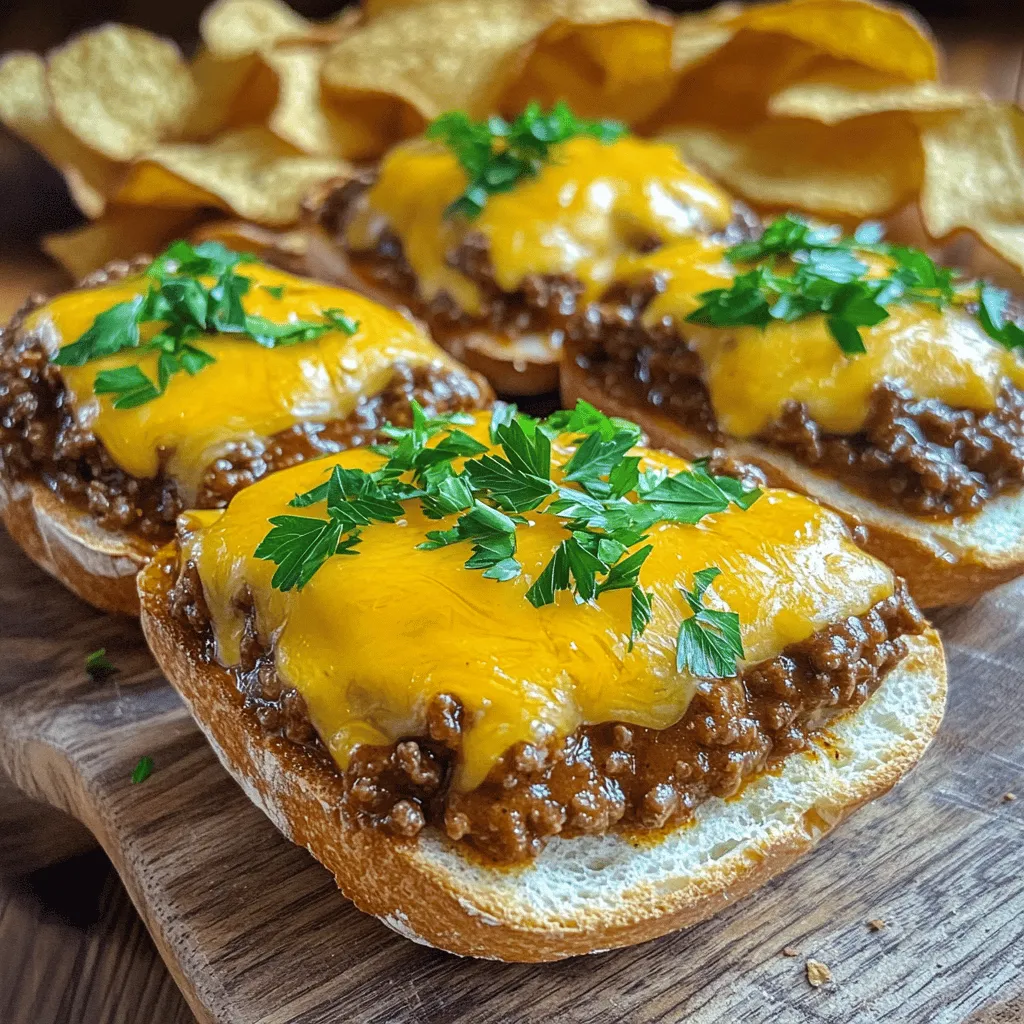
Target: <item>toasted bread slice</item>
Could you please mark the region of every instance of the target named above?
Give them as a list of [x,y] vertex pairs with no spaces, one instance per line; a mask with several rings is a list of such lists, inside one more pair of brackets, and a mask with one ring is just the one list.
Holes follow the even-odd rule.
[[[988,501],[979,513],[951,520],[920,518],[880,504],[843,486],[841,482],[810,469],[791,456],[753,441],[729,440],[724,449],[730,456],[761,468],[771,485],[788,488],[808,495],[839,512],[851,527],[862,527],[862,547],[892,567],[908,584],[916,603],[925,608],[968,603],[994,587],[1024,573],[1024,494],[1005,494]],[[582,398],[611,415],[625,417],[641,425],[655,447],[663,447],[690,458],[704,457],[716,446],[707,437],[687,430],[652,406],[612,397],[568,355],[561,368],[561,392],[564,405],[570,406]]]
[[512,961],[546,961],[644,941],[707,918],[781,872],[857,806],[887,791],[920,757],[939,726],[943,713],[946,677],[942,645],[934,630],[907,639],[908,653],[864,706],[831,726],[808,752],[789,757],[780,771],[759,776],[732,800],[710,799],[698,809],[695,822],[652,839],[631,840],[617,834],[552,840],[533,863],[503,870],[466,856],[437,832],[428,828],[415,840],[398,839],[377,830],[357,827],[341,813],[341,777],[302,749],[265,733],[243,702],[230,673],[198,658],[196,638],[167,611],[175,547],[165,548],[139,577],[143,629],[150,647],[169,680],[180,693],[227,770],[286,837],[305,847],[333,873],[341,891],[360,907],[409,939],[464,955]]
[[138,614],[138,599],[135,575],[148,561],[159,546],[126,532],[109,530],[99,526],[89,514],[62,500],[38,480],[7,481],[0,477],[0,517],[11,536],[36,564],[53,576],[79,597],[101,610],[133,616]]

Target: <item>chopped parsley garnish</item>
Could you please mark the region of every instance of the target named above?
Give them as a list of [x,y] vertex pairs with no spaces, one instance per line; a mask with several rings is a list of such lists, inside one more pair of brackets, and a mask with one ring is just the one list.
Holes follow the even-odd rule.
[[[640,585],[640,570],[653,549],[647,542],[651,528],[662,521],[694,524],[733,505],[746,510],[761,496],[757,489],[747,490],[735,478],[712,475],[703,462],[676,474],[640,469],[641,458],[627,454],[639,442],[640,428],[627,421],[607,417],[582,400],[574,410],[540,420],[517,412],[514,406],[498,405],[491,419],[490,434],[496,453],[457,427],[471,418],[459,413],[431,419],[413,401],[411,427],[385,427],[389,442],[373,449],[387,460],[375,472],[333,466],[329,480],[291,499],[294,509],[325,503],[326,517],[282,515],[269,519],[271,529],[257,548],[254,556],[277,564],[271,586],[284,591],[304,588],[328,559],[337,554],[357,555],[362,528],[373,523],[393,523],[403,515],[405,501],[417,501],[427,518],[457,517],[449,529],[429,531],[419,548],[428,551],[466,542],[471,552],[464,565],[500,582],[515,579],[523,570],[516,557],[518,528],[526,523],[525,512],[558,517],[566,534],[524,596],[537,608],[554,602],[559,591],[570,591],[579,603],[598,600],[604,592],[627,589],[631,595],[631,647],[652,619],[652,598]],[[696,574],[696,596],[684,593],[694,613],[680,633],[680,665],[705,674],[722,674],[730,650],[732,620],[699,604],[717,569]],[[550,441],[560,434],[575,434],[575,450],[554,480]],[[690,649],[711,651],[701,662]]]
[[[156,381],[150,378],[136,364],[99,372],[94,383],[95,394],[112,394],[114,409],[129,409],[143,404],[163,394],[171,377],[182,371],[193,377],[216,359],[193,342],[205,336],[228,333],[246,336],[262,346],[270,348],[314,340],[335,329],[352,336],[359,326],[340,309],[327,309],[317,321],[290,320],[280,324],[244,311],[242,301],[253,281],[236,270],[257,259],[249,254],[233,252],[214,240],[195,246],[180,240],[155,259],[145,272],[151,283],[147,293],[118,304],[97,315],[92,326],[76,341],[60,349],[53,360],[57,365],[78,366],[129,349],[158,352]],[[141,342],[140,325],[157,322],[161,329],[147,341]],[[274,297],[281,298],[284,290],[279,286],[262,286]],[[213,283],[207,286],[201,278],[213,278]]]
[[[852,237],[843,237],[839,228],[814,226],[791,214],[771,222],[760,238],[735,245],[725,252],[730,262],[753,266],[736,277],[730,287],[706,291],[697,296],[703,304],[686,318],[691,322],[715,327],[750,326],[765,327],[773,321],[792,322],[817,313],[824,316],[830,332],[844,354],[855,355],[866,352],[861,330],[887,320],[892,303],[925,302],[939,309],[978,297],[978,320],[989,336],[1010,350],[1024,345],[1024,330],[1004,318],[1008,295],[983,283],[977,286],[957,280],[953,270],[939,266],[922,250],[883,241],[883,227],[874,221],[862,224]],[[868,277],[869,267],[857,253],[875,253],[891,260],[892,268],[882,277]]]
[[977,316],[985,331],[994,339],[1011,351],[1024,346],[1024,330],[1017,323],[1007,319],[1006,314],[1010,296],[1008,291],[994,286],[986,282],[981,282],[979,289]]
[[140,784],[149,778],[154,768],[154,760],[148,755],[143,755],[135,766],[131,776],[131,784]]
[[446,216],[461,215],[470,218],[478,216],[491,195],[511,191],[522,179],[534,176],[549,159],[552,146],[580,136],[594,137],[603,143],[612,143],[623,136],[627,129],[619,121],[578,119],[561,100],[547,113],[534,101],[511,123],[496,114],[484,121],[473,121],[464,111],[450,111],[440,116],[427,127],[426,137],[441,141],[454,153],[469,179],[466,189],[447,209]]
[[105,648],[100,648],[88,654],[85,659],[85,670],[93,681],[99,681],[116,672],[116,668],[107,657]]
[[677,672],[687,668],[695,676],[713,678],[728,678],[737,675],[737,659],[744,657],[738,613],[710,609],[702,603],[709,586],[722,574],[717,567],[709,567],[694,573],[694,591],[679,587],[693,614],[681,622],[677,644]]

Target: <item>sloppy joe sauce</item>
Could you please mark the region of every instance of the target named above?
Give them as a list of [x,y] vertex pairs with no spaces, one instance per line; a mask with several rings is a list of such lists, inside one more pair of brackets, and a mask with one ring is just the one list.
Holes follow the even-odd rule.
[[[620,828],[657,828],[684,819],[703,798],[733,793],[744,781],[798,749],[831,717],[862,702],[905,653],[900,637],[924,627],[918,612],[887,569],[855,546],[838,517],[800,496],[770,490],[747,511],[732,509],[691,526],[665,523],[651,531],[654,550],[641,571],[641,584],[653,594],[654,619],[629,651],[629,604],[605,593],[599,602],[576,605],[568,592],[537,610],[523,596],[564,533],[554,516],[532,515],[518,533],[522,578],[499,583],[463,566],[468,553],[456,545],[435,551],[415,550],[425,530],[452,525],[423,519],[411,507],[401,524],[367,527],[358,556],[330,558],[301,592],[279,593],[268,586],[274,566],[251,557],[268,520],[293,494],[315,484],[333,463],[370,469],[380,461],[371,453],[355,451],[283,472],[239,494],[224,513],[199,513],[183,522],[173,613],[197,633],[197,645],[233,672],[250,710],[267,730],[320,751],[325,764],[344,777],[345,809],[357,822],[412,836],[428,821],[500,862],[534,855],[547,837]],[[705,680],[675,669],[675,637],[686,606],[675,584],[691,585],[693,572],[711,563],[723,570],[708,601],[739,613],[747,658],[737,679]],[[675,470],[686,464],[664,453],[642,452],[647,464]],[[555,444],[556,463],[570,453],[563,439]],[[469,430],[484,441],[487,430],[480,424]]]
[[[270,351],[249,340],[219,336],[195,341],[218,360],[195,376],[176,375],[163,395],[133,410],[114,410],[109,396],[94,396],[91,388],[97,372],[137,361],[152,379],[155,355],[130,351],[75,367],[59,367],[49,361],[56,349],[79,338],[98,313],[145,290],[145,258],[91,277],[86,287],[49,300],[34,300],[0,334],[0,471],[9,481],[33,476],[92,515],[105,529],[128,530],[154,542],[171,538],[175,516],[186,507],[223,507],[237,490],[274,471],[318,455],[374,441],[383,422],[407,423],[411,398],[433,412],[479,408],[489,403],[491,391],[481,377],[463,370],[408,321],[354,293],[322,286],[252,263],[243,270],[255,283],[243,301],[247,310],[283,323],[292,315],[310,319],[326,308],[342,308],[361,324],[354,338],[334,331],[316,340]],[[285,289],[280,298],[267,289]]]

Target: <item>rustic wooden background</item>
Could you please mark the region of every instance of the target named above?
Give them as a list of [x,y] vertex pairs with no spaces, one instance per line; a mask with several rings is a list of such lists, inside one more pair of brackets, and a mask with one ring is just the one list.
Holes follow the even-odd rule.
[[[0,543],[0,694],[26,666],[84,700],[85,714],[110,706],[131,720],[144,705],[158,712],[141,735],[154,741],[144,750],[100,750],[106,768],[91,779],[123,809],[144,798],[167,803],[137,839],[143,849],[153,840],[182,846],[185,873],[203,821],[185,805],[174,774],[184,771],[254,833],[252,849],[265,852],[270,871],[293,872],[300,884],[284,917],[263,920],[255,935],[224,937],[217,968],[238,986],[233,1002],[222,992],[190,993],[202,1003],[222,998],[226,1020],[256,1020],[238,1008],[261,1006],[268,1021],[359,1019],[388,1021],[589,1020],[967,1021],[983,1024],[1024,1020],[1024,919],[1019,849],[1024,833],[1024,745],[1013,709],[1024,651],[1024,631],[1017,626],[1024,586],[1004,590],[969,610],[940,615],[951,657],[954,691],[940,742],[904,788],[858,817],[812,859],[744,905],[693,932],[632,951],[548,968],[476,968],[398,942],[332,896],[323,871],[273,833],[221,772],[146,664],[135,628],[90,613],[31,567],[4,539]],[[25,800],[0,778],[0,1019],[4,1024],[183,1023],[194,1019],[108,860],[73,821]],[[935,23],[949,50],[948,78],[1022,101],[1024,29],[1019,16],[995,27],[961,20]],[[59,285],[60,273],[7,233],[0,245],[0,316],[7,315],[29,289]],[[206,929],[248,902],[257,918],[270,907],[260,885],[240,872],[227,893],[215,891],[196,857],[191,909]],[[329,990],[334,965],[351,973],[352,1003],[326,1017],[315,984],[296,1005],[282,1006],[279,982],[308,971]],[[78,672],[84,652],[106,641],[124,670],[115,682],[125,699],[97,703]],[[125,780],[139,752],[172,751],[146,786],[131,790]],[[928,814],[936,839],[931,847],[908,841],[905,819],[914,807]],[[804,981],[805,961],[812,956],[831,965],[836,982],[816,991]],[[338,949],[334,916],[345,921],[345,949]],[[872,933],[865,921],[887,917],[886,929]],[[135,877],[132,890],[143,905],[145,879]],[[67,806],[96,794],[64,792]],[[43,220],[65,217],[58,200]],[[365,956],[353,959],[352,944],[365,946]],[[71,860],[25,872],[73,853]],[[286,963],[266,961],[272,947]],[[893,887],[910,878],[910,892]],[[1020,801],[1002,799],[1016,788]]]

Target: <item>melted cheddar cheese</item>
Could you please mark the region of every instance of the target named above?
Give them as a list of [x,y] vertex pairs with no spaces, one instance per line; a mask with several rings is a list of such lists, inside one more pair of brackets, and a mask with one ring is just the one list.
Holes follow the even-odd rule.
[[[688,240],[648,255],[620,260],[617,276],[626,281],[654,271],[664,278],[666,287],[645,310],[645,321],[651,325],[667,318],[675,322],[701,359],[703,376],[721,430],[736,437],[753,437],[778,418],[788,400],[805,403],[810,417],[829,433],[849,434],[861,429],[868,415],[872,390],[884,380],[900,381],[918,399],[936,399],[956,408],[992,410],[1005,381],[1024,386],[1024,362],[992,340],[972,315],[956,307],[938,311],[926,304],[890,305],[888,318],[876,326],[862,329],[866,354],[846,356],[828,330],[824,315],[814,315],[789,323],[774,321],[764,329],[752,326],[715,329],[684,321],[701,303],[697,297],[702,291],[730,287],[739,270],[725,259],[723,246],[703,240]],[[873,265],[871,274],[885,269]]]
[[473,220],[445,217],[445,209],[464,192],[468,177],[454,155],[444,146],[420,140],[398,146],[384,159],[378,179],[348,231],[346,242],[355,252],[372,248],[384,227],[396,234],[417,277],[420,294],[427,301],[445,291],[467,312],[479,313],[482,299],[477,284],[446,262],[449,254],[468,231],[479,232],[487,239],[496,282],[504,292],[514,292],[529,274],[573,274],[583,282],[587,298],[594,298],[609,280],[617,257],[657,239],[663,242],[726,226],[732,215],[727,195],[683,163],[674,147],[626,137],[608,145],[584,136],[553,147],[551,158],[535,177],[519,181],[511,191],[489,197],[480,215]]
[[[693,573],[713,564],[723,571],[708,593],[707,603],[739,613],[747,663],[757,662],[847,616],[860,614],[893,592],[892,573],[854,544],[840,518],[806,498],[770,489],[746,512],[733,507],[694,526],[663,522],[650,532],[653,550],[641,569],[640,584],[652,594],[653,620],[630,652],[630,594],[624,590],[578,605],[569,592],[560,592],[554,604],[535,609],[523,596],[566,533],[557,516],[531,511],[517,533],[521,577],[501,583],[464,566],[471,549],[464,543],[430,551],[416,549],[429,530],[451,528],[456,517],[429,521],[412,502],[401,521],[365,527],[357,554],[331,557],[301,591],[281,592],[270,587],[275,565],[252,556],[276,514],[323,515],[323,508],[287,509],[289,499],[326,479],[335,464],[373,471],[383,460],[367,450],[354,450],[282,471],[237,494],[225,511],[189,513],[182,520],[182,558],[195,561],[210,611],[219,660],[228,667],[239,662],[244,615],[236,599],[246,586],[254,598],[258,630],[265,641],[273,640],[278,674],[304,696],[314,727],[341,768],[359,744],[386,744],[423,732],[425,707],[435,694],[455,694],[466,710],[457,787],[473,789],[512,744],[566,736],[582,724],[616,720],[663,729],[684,715],[697,681],[676,670],[676,640],[681,620],[690,614],[677,584],[692,587]],[[638,449],[648,468],[685,469],[684,461],[663,453]],[[556,468],[573,452],[563,437],[552,446]],[[483,417],[466,431],[488,443]]]
[[[137,478],[154,477],[162,468],[179,482],[187,496],[194,496],[206,468],[235,441],[259,442],[301,421],[322,422],[348,417],[361,398],[373,396],[389,384],[396,361],[414,366],[449,361],[422,331],[398,314],[355,293],[323,285],[257,264],[245,264],[238,272],[253,282],[242,303],[246,311],[283,324],[294,318],[321,322],[324,309],[341,308],[360,325],[353,337],[336,330],[310,341],[269,349],[239,335],[202,336],[193,343],[217,360],[192,377],[182,372],[172,377],[163,395],[136,408],[116,410],[109,395],[95,396],[92,386],[99,371],[135,364],[152,380],[156,379],[157,353],[129,350],[79,366],[60,367],[78,421],[93,432],[119,467]],[[39,329],[51,352],[80,338],[101,312],[147,291],[149,279],[139,276],[93,289],[72,291],[58,296],[35,313],[28,327]],[[144,324],[140,331],[143,342],[157,332],[158,324]],[[284,288],[280,298],[267,289]]]

